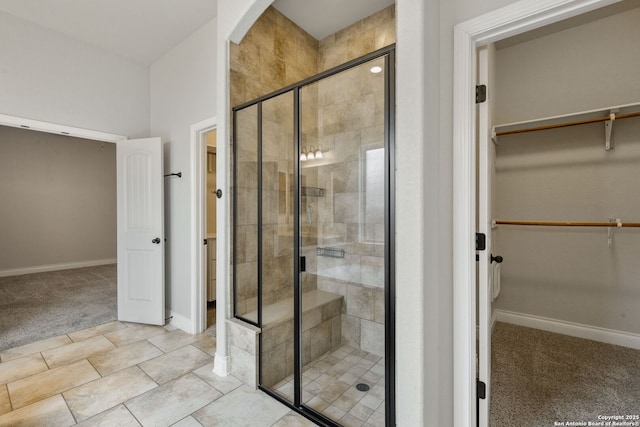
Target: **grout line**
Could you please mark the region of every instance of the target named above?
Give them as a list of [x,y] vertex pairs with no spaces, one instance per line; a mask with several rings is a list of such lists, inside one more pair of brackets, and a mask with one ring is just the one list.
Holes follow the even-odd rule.
[[[105,377],[89,359],[89,357],[83,360],[85,360],[89,363],[92,368],[99,374],[101,378],[103,378]],[[95,356],[90,356],[93,357]]]
[[52,369],[49,364],[46,360],[46,359],[42,353],[44,352],[41,352],[39,353],[42,359],[46,365],[47,366],[47,370],[51,370]]
[[10,412],[9,413],[14,411],[13,405],[12,401],[11,396],[9,393],[8,386],[8,384],[5,384],[4,387],[7,393],[7,396],[9,400],[10,410]]
[[[146,341],[154,347],[158,349],[162,354],[151,359],[148,360],[153,360],[157,358],[162,356],[163,355],[168,354],[165,352],[160,348],[147,339],[144,340]],[[142,361],[141,363],[143,363]]]
[[[138,423],[141,426],[143,426],[143,424],[135,415],[126,404],[126,402],[123,402],[121,403],[124,407]],[[133,399],[134,398],[128,400],[128,401]]]
[[79,422],[78,420],[69,406],[68,402],[66,400],[61,391],[60,395],[68,409],[70,414],[71,414],[76,424]]

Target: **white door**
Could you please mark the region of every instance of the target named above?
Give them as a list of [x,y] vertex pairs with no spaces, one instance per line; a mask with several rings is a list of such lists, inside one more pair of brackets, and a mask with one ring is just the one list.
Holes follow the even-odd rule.
[[117,142],[117,229],[118,309],[118,320],[159,325],[163,325],[165,320],[164,287],[164,260],[163,175],[162,144],[159,137]]
[[478,85],[487,85],[487,98],[485,102],[478,104],[478,143],[477,147],[478,163],[478,232],[486,235],[486,249],[479,252],[478,299],[478,364],[478,380],[484,384],[485,392],[485,399],[478,398],[479,412],[479,427],[489,427],[490,390],[491,382],[491,331],[492,309],[492,231],[491,227],[492,219],[492,187],[494,172],[494,162],[495,150],[491,139],[492,129],[491,109],[492,105],[492,90],[494,86],[492,79],[492,67],[495,49],[493,44],[478,49]]

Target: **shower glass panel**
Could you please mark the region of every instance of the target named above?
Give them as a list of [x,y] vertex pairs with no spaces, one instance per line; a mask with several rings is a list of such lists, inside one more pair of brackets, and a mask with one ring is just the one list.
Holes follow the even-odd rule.
[[[301,162],[300,234],[301,254],[306,260],[306,271],[301,272],[302,297],[302,369],[303,385],[302,402],[338,423],[348,413],[356,410],[364,422],[373,416],[378,422],[384,420],[385,370],[385,121],[385,58],[378,58],[301,88],[300,92],[302,151],[307,153],[307,159]],[[366,405],[358,402],[366,396]]]
[[384,384],[394,384],[393,293],[393,199],[393,78],[394,50],[391,46],[256,100],[234,108],[233,231],[233,266],[234,316],[260,327],[259,382],[261,389],[322,425],[335,426],[354,424],[394,425],[394,392]]
[[294,328],[293,307],[294,285],[294,165],[294,107],[293,92],[291,91],[261,102],[262,157],[261,168],[262,209],[261,252],[261,273],[262,328],[260,360],[262,368],[260,372],[262,385],[272,388],[284,398],[293,403],[293,385],[273,387],[284,379],[293,375],[294,369]]
[[234,298],[234,304],[235,316],[258,325],[258,289],[256,285],[259,276],[258,271],[257,243],[256,239],[258,220],[258,183],[257,179],[259,139],[258,124],[258,105],[253,105],[236,113],[235,127],[234,162],[234,193],[233,244],[234,250],[233,271],[235,287]]

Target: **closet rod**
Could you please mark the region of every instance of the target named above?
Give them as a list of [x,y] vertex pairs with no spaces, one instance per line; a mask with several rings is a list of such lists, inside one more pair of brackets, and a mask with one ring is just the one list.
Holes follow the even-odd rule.
[[[594,118],[554,124],[547,125],[514,130],[508,131],[497,132],[495,136],[502,136],[523,133],[543,130],[566,127],[584,124],[608,121],[612,118],[609,115],[604,117]],[[633,112],[635,113],[615,114],[615,120],[636,117],[640,116],[640,112]]]
[[583,222],[561,221],[527,221],[505,220],[496,220],[493,222],[497,225],[520,225],[543,226],[566,226],[589,227],[640,227],[640,223],[629,223],[627,222],[618,224],[617,222]]

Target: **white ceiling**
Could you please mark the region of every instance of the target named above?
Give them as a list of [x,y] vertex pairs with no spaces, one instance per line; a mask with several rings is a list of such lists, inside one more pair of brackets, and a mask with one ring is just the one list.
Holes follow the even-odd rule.
[[216,16],[217,0],[0,0],[0,10],[38,25],[88,43],[146,65],[150,64]]
[[[5,12],[40,26],[90,44],[148,66],[216,16],[217,0],[0,0],[0,12]],[[394,3],[393,0],[277,0],[272,4],[285,15],[319,40]]]
[[394,0],[275,0],[273,6],[319,41],[359,20],[369,16],[378,11],[394,3]]

